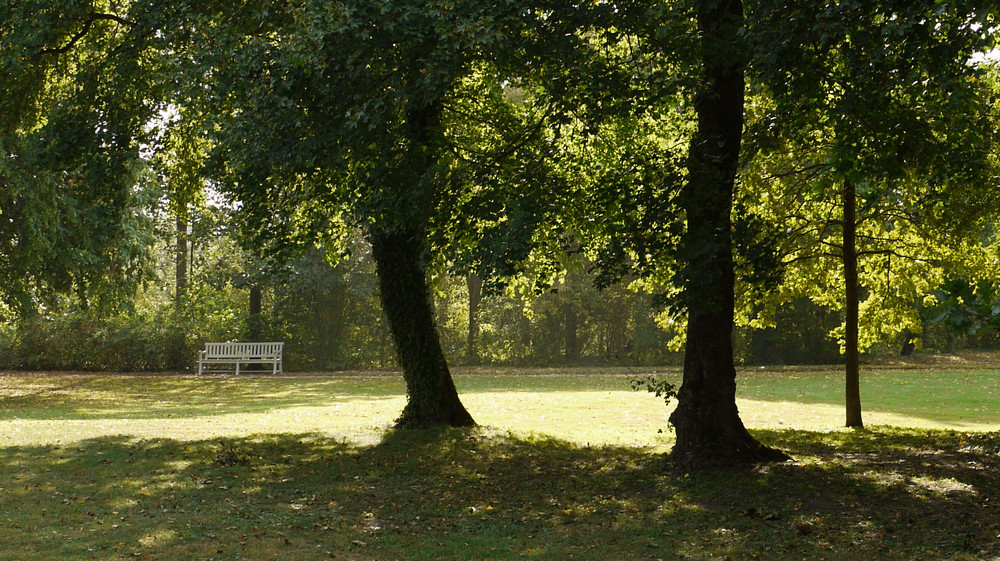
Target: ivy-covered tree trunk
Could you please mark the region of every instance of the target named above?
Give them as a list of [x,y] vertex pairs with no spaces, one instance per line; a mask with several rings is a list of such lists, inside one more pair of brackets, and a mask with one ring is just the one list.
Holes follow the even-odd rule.
[[419,236],[414,232],[403,230],[390,232],[378,231],[369,232],[376,264],[381,303],[389,323],[406,385],[407,402],[395,426],[402,428],[422,428],[441,425],[460,426],[473,426],[475,422],[460,400],[439,341],[425,271],[421,261],[421,246]]
[[688,322],[682,386],[678,394],[678,406],[669,419],[676,432],[676,443],[673,450],[674,461],[691,465],[728,465],[788,459],[784,453],[763,446],[748,433],[740,419],[735,399],[736,377],[732,344],[735,278],[732,253],[731,212],[734,185],[742,135],[744,96],[744,52],[739,43],[739,35],[744,23],[741,0],[703,0],[699,3],[698,24],[702,38],[703,88],[695,104],[699,124],[689,152],[689,181],[682,195],[688,223],[682,250],[685,266],[683,279],[688,310]]
[[859,295],[858,258],[856,244],[857,219],[856,214],[856,188],[850,180],[845,180],[843,188],[843,239],[842,258],[844,271],[845,295],[845,365],[846,427],[863,428],[859,381],[860,377],[859,368]]

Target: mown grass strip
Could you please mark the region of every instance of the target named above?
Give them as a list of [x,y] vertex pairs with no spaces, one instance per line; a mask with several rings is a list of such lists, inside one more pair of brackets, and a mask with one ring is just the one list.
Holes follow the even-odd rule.
[[[318,433],[363,444],[376,443],[403,406],[403,382],[397,374],[239,377],[57,375],[0,375],[0,445],[62,443],[109,435],[190,440],[268,433],[299,432]],[[668,427],[669,410],[655,396],[629,391],[628,379],[636,373],[625,369],[527,371],[530,375],[513,375],[475,369],[468,372],[459,371],[455,381],[466,405],[481,424],[523,434],[545,434],[580,444],[641,446],[663,449],[672,443]],[[864,375],[862,393],[867,424],[990,431],[1000,429],[1000,414],[994,406],[1000,393],[1000,378],[995,371],[908,371],[877,371]],[[838,431],[843,423],[843,384],[840,372],[753,370],[740,374],[738,395],[742,418],[749,427]]]

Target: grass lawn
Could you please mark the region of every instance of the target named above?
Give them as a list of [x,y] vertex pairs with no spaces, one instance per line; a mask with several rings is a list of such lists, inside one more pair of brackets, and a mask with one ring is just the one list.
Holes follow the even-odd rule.
[[397,559],[644,559],[908,559],[1000,560],[1000,413],[995,409],[1000,381],[997,369],[878,369],[864,374],[862,396],[869,425],[889,425],[863,431],[843,431],[842,381],[839,371],[757,370],[740,373],[740,409],[757,438],[791,452],[796,462],[735,472],[686,473],[672,468],[662,455],[672,443],[662,400],[628,390],[628,370],[457,370],[456,385],[481,429],[387,433],[404,400],[398,375],[244,377],[136,376],[0,374],[0,560],[85,559],[288,559],[392,560]]

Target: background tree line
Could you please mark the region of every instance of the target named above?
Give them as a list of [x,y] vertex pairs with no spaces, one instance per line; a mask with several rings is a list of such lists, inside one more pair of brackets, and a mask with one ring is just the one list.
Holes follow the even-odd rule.
[[[203,341],[246,339],[250,330],[250,277],[260,275],[259,264],[227,234],[225,210],[207,205],[192,213],[186,243],[187,287],[183,309],[176,309],[177,227],[166,213],[150,223],[151,255],[156,259],[145,285],[119,314],[85,307],[71,294],[50,302],[46,309],[21,321],[6,320],[0,334],[0,368],[117,371],[189,371]],[[682,357],[675,340],[680,334],[645,283],[623,282],[599,289],[587,264],[580,259],[549,288],[539,291],[526,279],[496,290],[479,291],[473,347],[469,348],[470,280],[440,271],[433,281],[436,316],[446,352],[451,363],[529,366],[588,365],[679,365]],[[359,240],[333,265],[323,249],[313,250],[265,278],[259,337],[287,341],[287,369],[312,371],[393,367],[396,363],[391,341],[377,298],[377,283],[369,249]],[[1000,301],[992,282],[971,283],[956,277],[935,288],[935,304],[914,310],[920,319],[920,329],[886,329],[884,337],[872,341],[866,352],[873,357],[912,353],[913,337],[921,352],[953,352],[964,349],[997,350],[1000,344],[995,327],[1000,317]],[[836,364],[844,362],[834,335],[843,317],[804,298],[794,298],[773,309],[770,324],[738,326],[735,337],[736,361],[745,365]]]

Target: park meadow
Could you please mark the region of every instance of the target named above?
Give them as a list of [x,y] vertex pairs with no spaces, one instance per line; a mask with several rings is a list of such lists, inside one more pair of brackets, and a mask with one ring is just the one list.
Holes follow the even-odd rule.
[[[931,1],[603,0],[320,0],[172,1],[12,0],[0,9],[0,561],[468,560],[891,560],[1000,561],[1000,417],[997,413],[1000,332],[1000,3]],[[240,375],[243,364],[272,368]],[[234,373],[193,373],[233,365]]]
[[[23,373],[0,374],[0,535],[2,560],[54,559],[340,559],[363,560],[416,559],[707,559],[915,559],[996,560],[1000,530],[1000,419],[995,406],[1000,384],[995,366],[980,357],[870,366],[862,381],[868,429],[843,429],[843,374],[836,368],[749,368],[739,372],[738,406],[753,436],[792,455],[794,461],[740,469],[688,471],[670,463],[669,408],[655,395],[630,390],[629,379],[654,372],[652,368],[455,369],[456,386],[480,426],[468,429],[391,430],[393,420],[405,403],[403,379],[394,371],[231,376]],[[656,374],[679,378],[679,372],[661,369]]]

